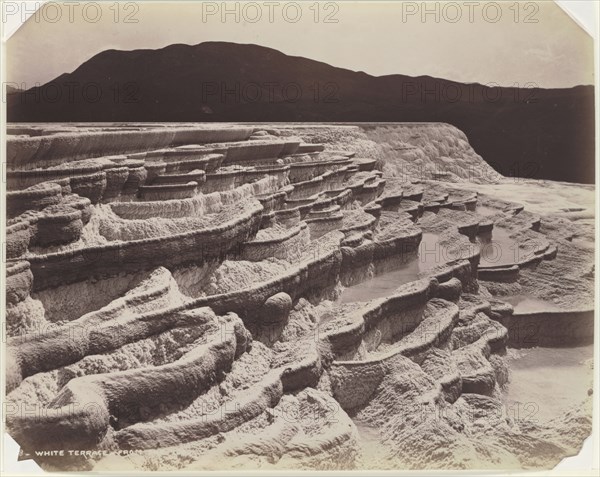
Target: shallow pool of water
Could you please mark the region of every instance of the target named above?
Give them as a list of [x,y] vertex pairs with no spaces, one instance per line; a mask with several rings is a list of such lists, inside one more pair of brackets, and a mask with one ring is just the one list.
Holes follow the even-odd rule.
[[519,256],[518,242],[514,239],[509,237],[511,232],[506,229],[499,227],[494,227],[491,237],[478,236],[477,240],[480,246],[480,265],[485,267],[505,265],[511,265],[518,262]]
[[555,418],[559,418],[576,406],[580,405],[585,399],[592,384],[592,370],[588,361],[593,357],[593,346],[569,348],[535,348],[519,350],[510,349],[508,363],[510,370],[510,378],[504,394],[507,413],[515,419],[534,421],[541,424]]
[[346,288],[342,293],[339,299],[340,303],[363,301],[390,296],[399,286],[419,279],[419,274],[427,271],[438,265],[444,264],[444,251],[438,242],[438,234],[424,233],[419,247],[417,257],[397,269],[377,276],[356,285]]
[[560,308],[551,302],[534,297],[530,295],[515,295],[511,296],[501,297],[502,300],[509,303],[513,306],[515,312],[522,313],[533,313],[560,310]]

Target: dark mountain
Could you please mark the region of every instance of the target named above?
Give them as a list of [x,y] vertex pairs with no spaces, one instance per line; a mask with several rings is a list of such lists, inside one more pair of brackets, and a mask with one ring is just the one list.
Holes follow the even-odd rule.
[[5,93],[8,94],[13,94],[22,92],[23,91],[19,88],[15,87],[10,84],[6,83],[5,86]]
[[489,87],[478,84],[465,84],[426,76],[414,77],[395,75],[376,77],[304,58],[288,56],[278,51],[260,46],[217,42],[207,42],[195,46],[176,44],[159,50],[105,51],[91,58],[70,74],[64,74],[44,86],[8,96],[8,120],[24,122],[45,121],[254,121],[258,122],[307,121],[373,122],[438,121],[451,123],[465,132],[476,151],[504,175],[579,182],[594,182],[594,91],[592,85],[563,89]]

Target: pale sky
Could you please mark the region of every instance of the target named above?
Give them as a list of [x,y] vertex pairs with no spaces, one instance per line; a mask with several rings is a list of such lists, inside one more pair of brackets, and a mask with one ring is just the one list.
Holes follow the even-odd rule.
[[[495,83],[503,86],[535,84],[541,87],[569,87],[580,84],[594,84],[593,39],[552,1],[528,2],[515,5],[516,2],[437,2],[426,4],[422,2],[332,2],[319,4],[318,13],[314,1],[296,2],[227,2],[228,7],[233,13],[225,14],[223,2],[104,2],[99,10],[81,1],[70,6],[53,2],[28,20],[6,43],[7,81],[22,84],[28,88],[51,80],[63,73],[72,71],[89,58],[106,49],[160,48],[175,43],[196,44],[206,41],[225,41],[257,44],[273,48],[290,55],[307,57],[337,66],[378,76],[387,74],[426,75],[464,82]],[[22,12],[4,11],[5,15],[18,15]],[[499,12],[494,5],[501,5]]]

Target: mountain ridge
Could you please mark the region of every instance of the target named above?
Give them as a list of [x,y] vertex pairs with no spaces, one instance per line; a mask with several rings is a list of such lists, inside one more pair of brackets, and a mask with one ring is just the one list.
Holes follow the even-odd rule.
[[415,77],[399,74],[376,76],[330,65],[304,57],[287,55],[275,49],[254,44],[242,44],[213,41],[195,45],[173,44],[159,49],[105,50],[88,59],[70,73],[66,73],[38,88],[8,97],[8,120],[23,122],[58,121],[161,121],[330,122],[447,122],[464,131],[477,152],[503,175],[523,177],[527,171],[532,178],[590,183],[594,176],[594,91],[592,86],[579,85],[574,87],[549,89],[537,88],[492,87],[475,83],[463,83],[424,75]]

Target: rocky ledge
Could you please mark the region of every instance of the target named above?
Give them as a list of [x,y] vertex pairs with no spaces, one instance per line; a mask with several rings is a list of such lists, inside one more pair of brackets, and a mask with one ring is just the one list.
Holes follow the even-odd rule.
[[[580,404],[542,423],[507,411],[507,389],[511,381],[510,355],[518,348],[585,346],[593,339],[593,190],[565,184],[508,181],[492,171],[471,148],[463,134],[450,125],[421,123],[374,126],[146,124],[116,125],[13,125],[21,134],[8,137],[7,254],[7,427],[17,442],[45,468],[53,470],[382,469],[544,469],[577,452],[592,428],[590,395],[577,396]],[[549,198],[545,210],[533,197],[545,191]],[[60,449],[73,452],[61,457],[49,455]]]

